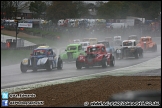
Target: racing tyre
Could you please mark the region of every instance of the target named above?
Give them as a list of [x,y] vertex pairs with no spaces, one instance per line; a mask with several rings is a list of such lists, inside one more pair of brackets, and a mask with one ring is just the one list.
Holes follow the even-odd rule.
[[84,67],[89,68],[88,64],[87,66]]
[[106,68],[108,65],[107,60],[108,59],[104,57],[102,60],[102,68]]
[[80,64],[78,60],[76,60],[76,67],[77,69],[81,69],[82,67],[81,62]]
[[138,59],[139,57],[139,52],[137,50],[135,53],[135,58]]
[[59,57],[57,69],[60,70],[63,68],[63,62]]
[[110,49],[109,53],[112,53],[112,49]]
[[36,72],[38,70],[35,68],[34,67],[33,72]]
[[141,58],[143,58],[143,53],[141,53]]
[[110,63],[111,68],[112,67],[114,67],[115,63],[115,59],[112,55]]
[[140,53],[141,58],[143,58],[143,51],[141,51],[141,55]]
[[153,47],[153,51],[156,52],[157,51],[157,47],[156,43]]
[[20,68],[22,73],[25,73],[27,71],[27,67],[21,63]]
[[53,68],[53,66],[51,62],[49,61],[47,61],[46,66],[46,70],[51,71]]

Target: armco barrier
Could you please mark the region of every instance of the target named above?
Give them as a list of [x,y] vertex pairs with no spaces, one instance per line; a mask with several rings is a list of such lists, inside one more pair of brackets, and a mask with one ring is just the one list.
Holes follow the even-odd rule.
[[32,50],[38,47],[39,46],[43,46],[47,44],[39,44],[37,45],[27,46],[23,47],[11,48],[1,47],[2,50]]

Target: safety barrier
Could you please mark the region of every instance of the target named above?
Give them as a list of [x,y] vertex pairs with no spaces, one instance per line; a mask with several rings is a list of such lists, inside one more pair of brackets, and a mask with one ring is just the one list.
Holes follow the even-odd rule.
[[[47,44],[39,44],[30,46],[20,47],[14,48],[12,47],[8,48],[4,46],[4,42],[3,45],[4,47],[1,46],[1,49],[6,50],[32,50],[40,46],[43,46]],[[2,41],[1,44],[2,46]]]

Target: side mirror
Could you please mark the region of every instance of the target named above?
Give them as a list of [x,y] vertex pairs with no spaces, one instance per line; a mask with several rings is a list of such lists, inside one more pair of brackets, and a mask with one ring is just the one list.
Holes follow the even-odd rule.
[[30,55],[33,56],[32,52]]
[[65,51],[67,51],[66,48]]
[[121,44],[120,46],[122,46]]
[[84,52],[87,53],[87,51]]

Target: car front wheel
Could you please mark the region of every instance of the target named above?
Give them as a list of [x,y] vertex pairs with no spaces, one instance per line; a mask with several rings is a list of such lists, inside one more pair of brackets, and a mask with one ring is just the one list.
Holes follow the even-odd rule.
[[23,73],[27,72],[27,67],[21,63],[20,66],[21,72]]
[[113,67],[114,67],[115,63],[115,58],[113,56],[110,62],[110,66]]
[[61,59],[58,60],[58,65],[57,69],[60,70],[63,68],[63,63]]
[[104,58],[102,60],[102,67],[105,68],[108,66],[107,60],[108,59]]

